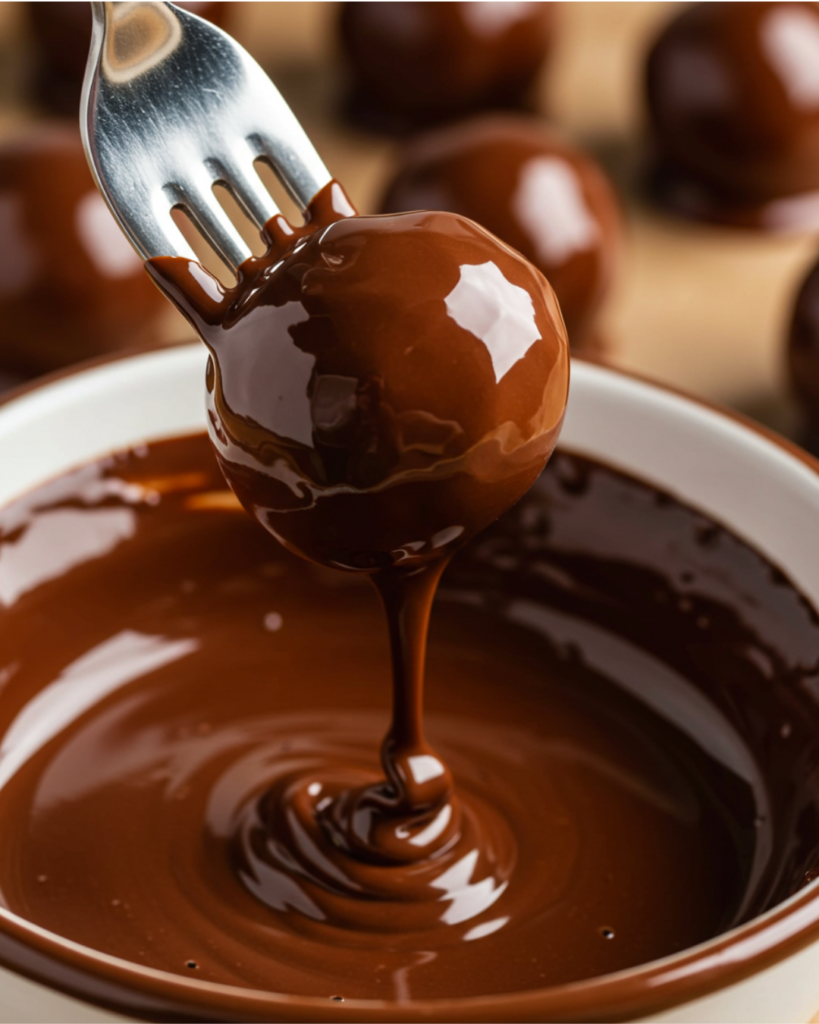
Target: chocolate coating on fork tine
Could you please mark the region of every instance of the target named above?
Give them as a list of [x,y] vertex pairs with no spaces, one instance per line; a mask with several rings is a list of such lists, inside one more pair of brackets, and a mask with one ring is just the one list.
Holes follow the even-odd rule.
[[275,203],[255,181],[254,159],[268,159],[302,210],[331,176],[293,114],[262,68],[228,35],[206,21],[167,3],[129,6],[95,1],[92,44],[83,92],[81,131],[94,178],[123,230],[143,258],[172,255],[194,258],[194,254],[169,216],[172,208],[182,205],[225,261],[236,269],[251,252],[212,194],[213,182],[224,181],[257,224],[263,224],[277,213]]

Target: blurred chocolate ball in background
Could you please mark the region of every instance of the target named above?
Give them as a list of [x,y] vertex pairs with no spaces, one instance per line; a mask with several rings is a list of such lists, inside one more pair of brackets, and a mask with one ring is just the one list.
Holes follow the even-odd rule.
[[618,261],[621,238],[621,217],[611,185],[593,160],[557,136],[534,118],[495,115],[478,118],[424,134],[411,142],[399,158],[399,168],[379,207],[385,213],[422,209],[446,210],[475,220],[535,264],[547,278],[557,294],[574,354],[601,355],[603,348],[599,334],[594,330],[595,318],[610,287]]
[[472,112],[490,108],[515,106],[524,101],[545,59],[553,31],[553,3],[513,2],[391,2],[349,2],[341,5],[340,36],[350,78],[349,116],[374,128],[395,132],[437,123]]
[[819,261],[810,271],[799,289],[794,306],[787,343],[787,359],[791,390],[799,405],[803,416],[803,423],[807,428],[811,449],[816,451],[819,444]]
[[646,70],[646,91],[650,128],[657,156],[651,187],[658,201],[684,215],[768,231],[819,227],[819,5],[805,2],[697,3],[681,11],[662,32],[649,53]]
[[166,303],[145,272],[141,260],[128,243],[93,183],[77,129],[64,124],[42,124],[22,135],[0,142],[0,369],[25,375],[48,371],[122,347],[150,342],[153,325]]
[[[37,65],[35,73],[35,90],[37,99],[50,111],[61,114],[75,114],[78,110],[82,84],[90,46],[92,21],[90,3],[73,0],[61,0],[61,2],[27,2],[25,6],[30,30],[37,50]],[[178,6],[207,19],[224,28],[228,28],[230,3],[191,0],[193,2],[178,2]]]

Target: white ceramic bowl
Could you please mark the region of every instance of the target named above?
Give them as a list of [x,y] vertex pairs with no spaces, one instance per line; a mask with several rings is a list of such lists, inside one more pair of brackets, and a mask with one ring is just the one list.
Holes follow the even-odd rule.
[[[569,410],[561,442],[567,448],[614,465],[678,496],[731,528],[782,568],[819,608],[819,466],[795,448],[734,417],[657,386],[589,364],[574,363]],[[349,1001],[334,1008],[333,1017],[342,1021],[387,1019],[536,1020],[807,1021],[819,1007],[819,884],[818,880],[761,917],[697,947],[641,967],[581,983],[491,1000],[428,1003],[411,1009],[363,1002]],[[197,345],[117,359],[49,380],[0,404],[0,505],[72,467],[124,447],[204,429],[204,350]],[[117,961],[51,935],[0,909],[0,961],[12,969],[0,969],[0,1021],[95,1021],[132,1019],[70,997],[83,974],[99,978],[100,999],[110,1005],[140,1005],[121,998],[124,991],[142,989],[146,1014],[150,1014],[151,992],[173,993],[192,1019],[220,1019],[218,1006],[225,989]],[[247,1019],[326,1020],[327,1002],[246,993]],[[38,984],[38,974],[56,961],[63,967],[59,990]],[[31,980],[14,971],[26,960]]]

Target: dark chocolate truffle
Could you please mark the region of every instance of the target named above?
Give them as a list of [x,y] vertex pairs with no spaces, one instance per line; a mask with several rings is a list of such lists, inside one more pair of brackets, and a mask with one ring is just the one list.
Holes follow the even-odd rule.
[[[813,441],[819,441],[819,261],[810,271],[800,287],[794,307],[787,344],[787,356],[791,388],[800,406]],[[810,447],[815,450],[813,442]]]
[[[35,89],[38,99],[50,110],[56,113],[75,113],[78,109],[82,83],[89,54],[92,21],[90,3],[73,0],[53,2],[29,2],[25,4],[30,29],[39,53],[39,65],[36,72]],[[178,6],[224,27],[230,4],[208,0],[191,0],[191,2],[177,2]]]
[[389,3],[357,2],[342,4],[340,31],[351,79],[350,114],[373,127],[396,131],[439,122],[481,109],[519,105],[532,84],[545,57],[552,33],[553,4],[530,2],[397,2]]
[[327,190],[314,199],[309,232],[282,254],[275,245],[267,255],[243,263],[237,288],[225,290],[189,260],[164,256],[147,262],[150,272],[197,328],[214,357],[208,378],[208,425],[224,475],[244,506],[289,549],[326,565],[368,572],[397,565],[408,569],[437,560],[479,532],[522,496],[540,473],[558,438],[568,390],[568,344],[554,293],[537,269],[478,225],[449,213],[427,212],[391,216],[346,216],[315,209]]
[[94,185],[76,128],[60,125],[44,125],[31,132],[0,144],[0,368],[27,374],[55,369],[121,347],[147,341],[150,326],[163,309],[163,300],[144,271],[140,258],[129,245]]
[[660,35],[648,57],[646,82],[649,119],[658,158],[651,186],[658,200],[680,213],[712,221],[768,230],[792,230],[819,226],[819,5],[805,2],[699,3],[683,10]]
[[447,210],[474,220],[521,253],[545,275],[557,295],[574,352],[583,352],[598,346],[591,327],[610,285],[619,253],[621,227],[619,211],[612,188],[593,160],[557,137],[532,118],[495,116],[482,118],[432,132],[411,142],[400,159],[398,174],[390,184],[381,205],[383,213],[419,209]]

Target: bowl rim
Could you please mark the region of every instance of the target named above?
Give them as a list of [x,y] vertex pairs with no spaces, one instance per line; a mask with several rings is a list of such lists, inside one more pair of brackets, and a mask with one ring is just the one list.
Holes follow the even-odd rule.
[[[52,933],[0,907],[0,965],[45,986],[85,1002],[146,1019],[178,1019],[285,1020],[322,1021],[331,1016],[338,1021],[429,1020],[472,1021],[507,1020],[622,1021],[647,1016],[698,999],[739,982],[791,956],[819,938],[819,878],[783,902],[746,923],[681,952],[622,971],[561,985],[506,994],[442,999],[417,1000],[404,1004],[386,1000],[347,999],[336,1003],[325,998],[290,995],[196,980],[132,963],[98,951]],[[573,367],[583,373],[617,376],[673,396],[754,433],[802,463],[819,478],[819,462],[795,444],[749,418],[642,375],[573,358]],[[153,351],[126,350],[90,360],[20,385],[0,397],[0,411],[48,387],[117,363],[202,347],[196,342]]]

